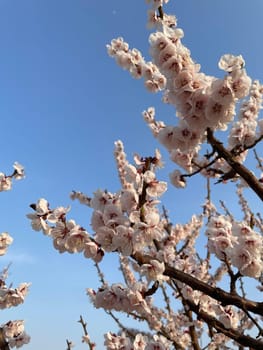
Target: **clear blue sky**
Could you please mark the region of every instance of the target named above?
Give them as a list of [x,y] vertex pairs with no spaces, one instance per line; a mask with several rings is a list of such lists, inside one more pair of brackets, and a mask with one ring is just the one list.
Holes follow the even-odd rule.
[[[26,169],[26,179],[15,184],[13,191],[0,194],[1,221],[0,232],[8,231],[15,239],[7,257],[1,259],[2,266],[12,260],[9,282],[18,283],[24,281],[32,282],[31,290],[25,304],[15,309],[1,312],[0,324],[11,318],[25,319],[27,332],[32,336],[31,344],[24,348],[29,350],[66,349],[66,338],[73,340],[79,350],[87,348],[80,343],[81,329],[76,322],[81,314],[89,321],[90,332],[97,344],[102,344],[102,332],[116,329],[102,312],[93,310],[85,293],[85,288],[98,286],[92,262],[76,255],[59,255],[52,247],[52,242],[41,234],[32,231],[26,215],[30,210],[29,205],[41,197],[48,199],[52,206],[72,204],[71,217],[89,230],[90,211],[69,200],[69,194],[72,188],[90,194],[98,188],[106,188],[110,191],[118,190],[119,185],[112,155],[114,140],[122,139],[131,160],[134,151],[146,156],[152,155],[157,145],[142,119],[141,112],[149,106],[155,105],[159,117],[169,122],[173,117],[173,110],[161,104],[159,95],[152,95],[144,90],[142,81],[133,80],[107,56],[105,45],[114,37],[123,36],[131,47],[138,47],[148,59],[148,33],[146,29],[146,5],[144,0],[125,1],[121,0],[102,1],[80,0],[0,0],[0,94],[1,146],[0,171],[11,172],[14,160],[22,163]],[[168,9],[177,15],[179,26],[185,30],[184,43],[192,50],[192,55],[202,66],[203,71],[212,75],[222,74],[216,66],[220,56],[225,53],[242,54],[245,59],[248,73],[263,82],[262,16],[263,10],[263,0],[223,0],[219,1],[203,0],[171,0]],[[165,196],[167,208],[175,210],[174,219],[185,222],[194,211],[200,210],[201,197],[205,194],[204,182],[193,179],[185,192],[173,189]],[[105,265],[106,277],[114,281],[113,259]],[[234,194],[225,187],[224,199],[231,201]],[[167,180],[167,171],[162,173],[162,178]]]

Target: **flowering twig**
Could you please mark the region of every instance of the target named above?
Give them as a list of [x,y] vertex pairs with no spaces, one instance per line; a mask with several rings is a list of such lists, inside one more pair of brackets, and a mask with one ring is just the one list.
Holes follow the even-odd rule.
[[[245,151],[249,149],[253,149],[262,139],[263,141],[263,135],[260,136],[260,137],[255,140],[252,144],[248,145],[236,145],[231,151],[232,154],[236,156],[237,155],[239,155]],[[254,150],[253,150],[254,152],[256,151]]]
[[165,301],[166,308],[169,314],[173,313],[172,312],[172,310],[170,300],[166,291],[166,289],[164,285],[162,284],[161,283],[161,288],[164,298],[164,303]]
[[256,159],[258,163],[258,167],[263,170],[263,166],[262,161],[258,155],[256,150],[254,148],[253,150],[255,158]]
[[[202,166],[201,166],[194,162],[193,164],[198,167],[198,169],[190,173],[184,174],[181,175],[182,179],[186,177],[191,177],[199,173],[203,170],[207,169],[216,162],[219,158],[218,156],[216,157],[208,163]],[[210,168],[209,171],[219,172],[219,170]],[[206,155],[207,158],[211,156],[212,155]]]
[[191,343],[193,347],[193,350],[201,350],[200,345],[199,347],[198,337],[194,326],[193,325],[193,319],[192,312],[189,308],[186,297],[185,299],[183,295],[183,294],[181,291],[181,290],[177,284],[176,286],[177,290],[182,302],[184,308],[184,312],[187,317],[188,317],[190,324],[189,328],[189,332],[191,339]]
[[234,221],[234,219],[233,215],[232,215],[224,202],[225,201],[219,200],[219,202],[221,206],[224,210],[226,215],[230,218],[231,221]]
[[134,338],[134,333],[132,332],[120,322],[120,320],[110,311],[106,311],[107,314],[115,321],[119,328],[125,332],[126,334],[132,338]]
[[80,314],[80,318],[78,322],[80,323],[83,329],[84,335],[82,338],[82,342],[86,343],[87,344],[88,344],[90,350],[94,350],[95,348],[95,343],[91,342],[90,339],[87,329],[87,323],[84,321],[82,316]]

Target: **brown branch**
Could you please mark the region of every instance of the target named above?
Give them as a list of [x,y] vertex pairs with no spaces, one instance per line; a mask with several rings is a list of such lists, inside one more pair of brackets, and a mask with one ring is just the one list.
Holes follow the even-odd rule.
[[[202,166],[200,166],[196,163],[192,163],[197,167],[198,167],[198,169],[190,173],[186,174],[182,174],[181,177],[183,180],[186,177],[191,177],[199,173],[203,170],[206,169],[210,170],[210,171],[213,169],[208,169],[208,168],[216,162],[219,158],[218,156],[216,157],[208,163]],[[207,158],[213,155],[213,154],[209,155],[206,155]],[[213,170],[214,172],[216,171],[214,170]]]
[[164,299],[165,305],[166,303],[166,308],[169,314],[170,316],[172,312],[172,311],[170,303],[170,300],[167,294],[164,284],[161,284],[161,287],[160,285]]
[[230,278],[230,293],[232,294],[236,294],[237,296],[236,287],[236,282],[242,275],[238,271],[235,275],[233,271],[232,271],[230,263],[225,253],[223,253],[224,258],[223,261],[225,264],[227,268],[228,273]]
[[159,287],[159,281],[155,281],[153,285],[146,291],[142,293],[143,297],[145,298],[145,297],[153,295],[158,289]]
[[165,220],[165,223],[164,228],[167,233],[170,236],[171,235],[172,225],[171,221],[170,221],[168,213],[164,205],[162,206],[163,216]]
[[193,350],[201,350],[198,339],[195,326],[193,324],[193,320],[192,311],[189,307],[187,300],[186,300],[181,292],[180,288],[177,285],[177,289],[181,298],[184,309],[184,311],[189,320],[192,325],[189,326],[189,332],[191,339]]
[[[71,350],[73,346],[72,342],[68,340],[66,340],[67,344],[67,349],[65,350]],[[1,348],[1,350],[2,350],[2,349]]]
[[7,344],[6,340],[4,336],[4,333],[3,328],[0,328],[0,350],[10,350],[8,343]]
[[211,129],[209,127],[207,130],[207,140],[211,145],[216,152],[218,153],[219,157],[223,158],[232,168],[239,176],[244,179],[252,190],[257,194],[259,198],[263,201],[263,187],[258,180],[253,174],[251,171],[250,171],[243,165],[234,159],[233,154],[224,147],[222,143],[215,138]]
[[219,200],[220,204],[222,208],[223,209],[224,209],[226,215],[230,218],[231,222],[232,222],[234,221],[234,217],[233,216],[229,210],[226,206],[224,202],[221,200]]
[[[91,342],[89,336],[87,329],[87,324],[84,320],[81,314],[80,317],[80,318],[78,322],[80,323],[83,329],[84,335],[85,336],[87,341],[85,341],[88,345],[90,350],[96,349],[95,348],[95,343]],[[84,342],[84,340],[81,341]]]
[[251,144],[249,145],[242,145],[240,144],[236,146],[231,150],[232,154],[237,155],[239,155],[245,151],[249,149],[251,149],[255,147],[262,139],[263,141],[263,135],[262,135]]
[[163,21],[164,15],[164,14],[162,6],[159,6],[158,9],[158,17],[162,19]]
[[263,330],[261,326],[259,324],[256,319],[249,314],[249,312],[247,312],[245,313],[249,320],[250,319],[252,322],[256,327],[258,329],[258,333],[257,338],[262,337],[263,335]]
[[238,343],[243,346],[248,347],[254,350],[262,350],[263,348],[263,341],[261,340],[257,340],[255,339],[240,333],[240,332],[232,328],[227,328],[219,321],[216,318],[209,315],[205,312],[201,310],[200,310],[199,306],[195,304],[191,301],[187,299],[187,303],[191,310],[196,313],[198,317],[214,328],[219,332],[224,334],[225,335]]
[[[130,337],[130,338],[134,339],[134,333],[132,332],[120,322],[120,320],[114,315],[112,311],[105,311],[116,323],[120,329]],[[137,317],[137,315],[133,315],[133,316]],[[145,320],[143,317],[141,320]],[[133,314],[131,313],[130,313],[131,315]]]
[[263,165],[261,160],[257,153],[257,152],[255,149],[253,150],[255,158],[256,159],[258,163],[258,167],[262,170],[263,169]]
[[80,319],[78,321],[81,325],[83,329],[84,335],[88,335],[87,326],[87,324],[84,320],[82,316],[83,315],[80,315]]
[[[218,301],[224,306],[229,305],[233,305],[244,311],[249,311],[259,315],[263,316],[263,302],[258,302],[243,298],[238,295],[236,295],[226,292],[220,288],[214,287],[186,273],[175,268],[165,264],[165,269],[164,274],[174,280],[174,279],[186,284],[192,288],[192,289],[200,291],[214,299]],[[135,253],[132,257],[140,265],[150,262],[153,258],[148,255],[143,255],[139,253]]]

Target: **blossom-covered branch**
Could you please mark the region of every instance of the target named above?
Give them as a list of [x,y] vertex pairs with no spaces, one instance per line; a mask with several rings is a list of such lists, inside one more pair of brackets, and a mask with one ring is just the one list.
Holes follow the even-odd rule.
[[[30,341],[30,338],[24,330],[24,320],[19,320],[11,321],[11,320],[3,324],[0,324],[0,350],[9,350],[14,347],[19,348]],[[17,306],[23,303],[28,292],[30,283],[21,283],[18,287],[14,288],[6,283],[7,277],[8,279],[9,266],[2,270],[0,277],[0,309],[6,309]],[[7,191],[12,189],[12,180],[14,179],[19,180],[24,178],[24,170],[23,166],[16,162],[13,165],[14,170],[11,175],[7,175],[1,172],[0,175],[0,191]],[[0,257],[6,254],[9,246],[13,243],[13,238],[6,232],[2,232],[0,235]]]
[[[211,200],[211,189],[208,182],[208,194],[201,213],[190,215],[190,219],[184,224],[170,220],[166,211],[162,210],[161,198],[168,188],[168,184],[157,176],[158,169],[164,166],[159,149],[151,156],[145,157],[135,154],[133,164],[128,161],[122,141],[116,141],[114,153],[121,189],[113,193],[107,190],[96,190],[91,197],[79,191],[72,191],[71,198],[91,208],[91,233],[68,217],[69,207],[52,208],[46,199],[42,198],[32,205],[33,212],[27,215],[34,230],[41,231],[52,239],[55,248],[61,253],[80,253],[95,262],[101,287],[96,290],[91,287],[86,291],[94,307],[103,309],[114,319],[121,331],[117,334],[108,331],[104,336],[106,349],[150,350],[157,349],[190,349],[199,350],[203,347],[208,350],[246,347],[262,349],[262,329],[263,303],[252,300],[242,292],[237,294],[238,280],[244,287],[246,279],[253,279],[257,289],[262,290],[263,260],[262,218],[259,213],[254,213],[242,192],[245,185],[257,194],[261,203],[263,198],[262,175],[257,177],[245,164],[249,152],[259,145],[263,137],[263,123],[259,116],[262,104],[263,86],[256,80],[252,81],[245,69],[245,62],[242,56],[224,55],[219,59],[219,68],[224,71],[223,77],[215,77],[205,74],[193,58],[190,51],[183,43],[183,30],[177,27],[176,17],[165,13],[164,6],[169,0],[148,0],[151,6],[148,15],[148,25],[153,31],[149,37],[151,61],[146,62],[139,50],[130,48],[122,37],[114,39],[107,46],[108,54],[135,79],[142,78],[147,90],[151,92],[163,92],[163,101],[174,106],[176,117],[170,125],[155,119],[155,110],[152,106],[143,112],[143,116],[154,136],[168,151],[172,161],[183,170],[175,169],[170,175],[170,182],[178,188],[186,187],[186,178],[201,175],[208,179],[215,178],[220,182],[235,180],[237,191],[237,200],[243,219],[236,219],[234,214],[222,204],[223,214]],[[110,284],[106,281],[99,265],[106,254],[118,254],[123,281]],[[144,321],[149,332],[139,331],[133,332],[115,317],[115,312],[121,312],[139,322]],[[86,342],[93,349],[84,320],[80,318]],[[218,131],[225,132],[224,144],[218,137]],[[203,153],[208,144],[213,148],[211,153]],[[201,340],[205,340],[206,345],[201,347]]]

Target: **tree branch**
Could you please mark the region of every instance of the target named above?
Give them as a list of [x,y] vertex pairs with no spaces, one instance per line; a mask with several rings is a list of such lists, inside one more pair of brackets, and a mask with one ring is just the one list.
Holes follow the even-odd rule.
[[208,324],[214,328],[219,332],[222,333],[233,340],[240,344],[251,349],[256,350],[262,350],[263,348],[263,341],[261,340],[257,340],[255,339],[240,333],[240,332],[232,328],[227,328],[219,321],[215,318],[209,315],[205,312],[199,309],[199,306],[187,299],[187,303],[191,310],[197,314],[199,318],[203,320]]
[[[263,302],[257,302],[241,297],[238,295],[229,293],[217,287],[214,287],[186,273],[175,268],[165,264],[165,268],[164,275],[184,283],[191,287],[192,289],[200,291],[214,299],[220,302],[224,306],[229,305],[233,305],[244,311],[244,312],[249,311],[259,315],[263,316]],[[132,257],[140,265],[150,262],[153,258],[148,255],[143,255],[139,253],[135,253]]]
[[216,152],[218,153],[219,157],[223,158],[232,168],[234,171],[244,179],[252,190],[257,194],[259,198],[263,201],[263,187],[258,180],[253,174],[251,171],[250,171],[243,165],[237,161],[234,160],[233,154],[224,147],[222,143],[215,138],[211,129],[209,127],[207,130],[207,140],[211,145]]

